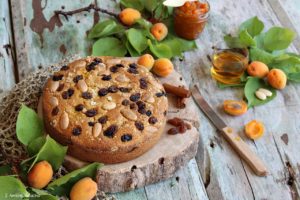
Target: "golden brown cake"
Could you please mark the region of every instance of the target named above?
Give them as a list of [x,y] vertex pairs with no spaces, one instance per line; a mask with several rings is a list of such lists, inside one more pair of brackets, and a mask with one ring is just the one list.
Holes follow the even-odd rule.
[[42,100],[43,104],[43,117],[46,130],[55,140],[64,145],[68,145],[68,154],[81,160],[86,161],[96,161],[106,163],[115,163],[127,161],[137,157],[141,155],[151,148],[159,139],[165,126],[168,103],[163,87],[145,67],[132,63],[125,59],[108,57],[87,57],[87,58],[74,61],[68,65],[64,66],[49,79],[44,87]]

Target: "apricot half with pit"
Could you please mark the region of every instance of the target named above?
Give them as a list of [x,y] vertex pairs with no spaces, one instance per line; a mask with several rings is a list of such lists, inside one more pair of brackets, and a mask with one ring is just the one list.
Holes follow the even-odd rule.
[[225,112],[230,115],[234,116],[238,116],[243,114],[247,112],[247,107],[248,109],[246,102],[242,101],[232,100],[225,100],[223,103],[223,107]]
[[256,139],[260,138],[264,133],[264,126],[262,122],[255,120],[250,121],[247,125],[246,123],[245,130],[246,136],[253,140]]

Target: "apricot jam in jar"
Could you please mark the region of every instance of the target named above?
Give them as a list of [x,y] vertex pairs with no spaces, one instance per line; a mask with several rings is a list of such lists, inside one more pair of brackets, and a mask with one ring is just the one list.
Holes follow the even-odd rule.
[[196,39],[200,34],[203,30],[207,21],[209,14],[209,8],[210,10],[209,3],[206,1],[188,1],[183,5],[174,9],[174,28],[177,35],[183,38],[190,40]]

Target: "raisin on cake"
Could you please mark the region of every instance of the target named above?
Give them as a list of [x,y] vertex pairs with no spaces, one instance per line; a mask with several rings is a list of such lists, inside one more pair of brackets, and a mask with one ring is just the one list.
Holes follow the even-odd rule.
[[103,57],[87,57],[87,58],[74,61],[68,65],[62,66],[60,71],[54,73],[52,77],[48,79],[44,88],[42,97],[44,122],[47,133],[61,144],[68,145],[68,154],[81,160],[86,161],[96,161],[106,163],[117,163],[127,161],[135,158],[141,155],[150,149],[159,139],[164,129],[166,120],[166,113],[168,106],[168,101],[163,87],[146,68],[121,58]]

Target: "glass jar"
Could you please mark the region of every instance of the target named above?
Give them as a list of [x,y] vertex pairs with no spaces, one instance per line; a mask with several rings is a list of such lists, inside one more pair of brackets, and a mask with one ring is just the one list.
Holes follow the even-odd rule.
[[211,74],[214,79],[224,84],[237,84],[241,83],[241,78],[243,75],[248,65],[249,57],[249,53],[247,49],[246,48],[242,49],[222,49],[214,48],[214,53],[212,59],[212,63]]
[[197,38],[203,30],[207,21],[208,20],[210,7],[208,2],[205,0],[201,1],[196,1],[186,2],[183,6],[175,8],[174,11],[174,27],[175,31],[178,36],[189,40],[193,40]]

